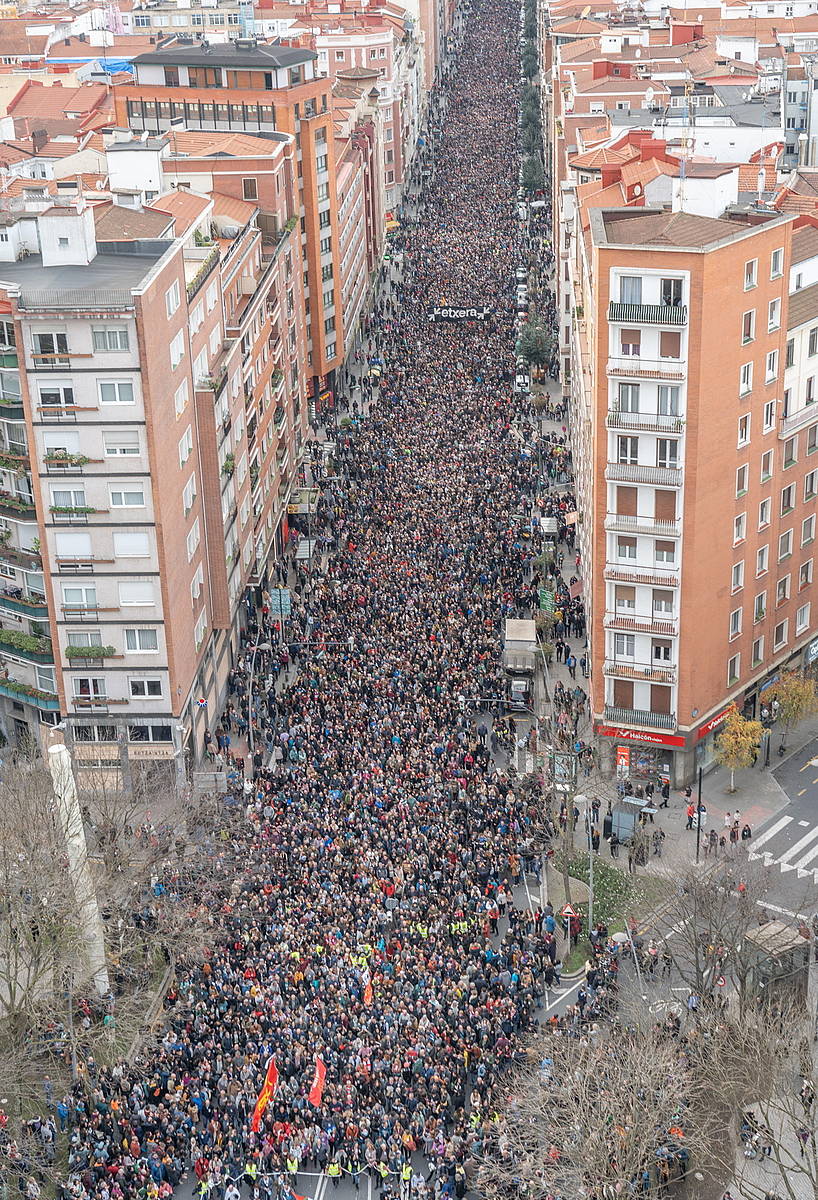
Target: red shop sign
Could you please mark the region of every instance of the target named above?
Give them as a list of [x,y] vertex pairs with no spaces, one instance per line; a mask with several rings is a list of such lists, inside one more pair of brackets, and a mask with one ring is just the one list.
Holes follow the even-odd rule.
[[675,747],[682,747],[686,744],[683,736],[667,734],[650,731],[597,725],[595,730],[598,735],[620,741],[640,744],[661,745]]
[[701,740],[723,723],[729,710],[733,705],[731,703],[720,712],[712,717],[700,727],[697,733],[697,740]]

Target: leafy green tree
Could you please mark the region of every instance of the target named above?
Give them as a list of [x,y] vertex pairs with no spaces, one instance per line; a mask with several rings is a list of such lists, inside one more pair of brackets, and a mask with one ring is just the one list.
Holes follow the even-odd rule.
[[522,143],[524,151],[530,155],[539,155],[542,150],[542,134],[540,129],[529,125],[524,128],[522,135]]
[[525,159],[522,172],[522,185],[525,190],[530,193],[544,190],[545,186],[545,177],[542,163],[538,155],[531,155]]
[[521,59],[522,70],[524,74],[528,79],[532,79],[537,73],[539,69],[539,57],[536,49],[531,43],[527,43],[523,51]]
[[539,368],[546,366],[550,361],[553,353],[554,343],[553,335],[533,317],[522,328],[519,340],[520,354],[531,364]]

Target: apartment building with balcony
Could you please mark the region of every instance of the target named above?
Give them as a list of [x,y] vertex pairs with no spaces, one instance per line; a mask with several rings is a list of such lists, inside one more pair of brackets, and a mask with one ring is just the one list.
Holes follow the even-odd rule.
[[343,361],[344,339],[339,262],[339,237],[334,134],[329,81],[316,74],[316,53],[303,47],[261,43],[254,38],[241,38],[225,44],[181,44],[134,58],[135,82],[115,89],[117,123],[135,133],[161,134],[175,128],[197,131],[247,133],[271,141],[280,133],[293,137],[295,145],[292,184],[296,198],[294,212],[301,238],[307,319],[308,391],[316,399],[334,387],[334,373]]
[[300,248],[288,221],[285,139],[270,144],[270,189],[280,197],[262,227],[258,205],[218,193],[212,196],[177,191],[157,196],[155,209],[61,201],[36,217],[39,254],[0,264],[3,359],[0,410],[0,461],[5,472],[0,503],[0,655],[0,719],[7,737],[18,741],[63,718],[80,766],[134,772],[141,761],[174,763],[177,771],[201,752],[204,731],[223,698],[248,585],[265,581],[270,554],[287,537],[287,509],[306,425],[306,350]]
[[[611,768],[624,773],[663,772],[678,784],[712,761],[714,739],[729,703],[754,716],[763,693],[783,669],[803,664],[815,639],[816,615],[812,610],[812,547],[816,514],[816,474],[809,457],[818,447],[818,419],[810,421],[805,356],[786,368],[790,269],[806,280],[807,260],[799,272],[792,259],[815,247],[816,231],[793,233],[794,217],[767,213],[750,223],[657,208],[593,208],[573,207],[574,230],[566,240],[573,292],[571,389],[584,586],[591,633],[591,691],[595,728]],[[795,309],[809,351],[808,321]],[[784,376],[799,364],[799,387]]]

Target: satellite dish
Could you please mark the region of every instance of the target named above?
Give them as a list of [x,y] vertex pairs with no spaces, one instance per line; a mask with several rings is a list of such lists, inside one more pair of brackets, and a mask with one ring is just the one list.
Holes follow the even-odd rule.
[[646,90],[645,95],[645,99],[649,107],[652,104],[655,98],[655,91],[650,85]]
[[642,193],[642,186],[640,183],[636,183],[633,190],[635,196],[640,196]]
[[640,59],[641,57],[641,48],[637,48],[634,55],[635,59]]
[[745,103],[746,102],[748,101],[750,97],[750,93],[748,92],[743,92],[742,95],[742,99]]

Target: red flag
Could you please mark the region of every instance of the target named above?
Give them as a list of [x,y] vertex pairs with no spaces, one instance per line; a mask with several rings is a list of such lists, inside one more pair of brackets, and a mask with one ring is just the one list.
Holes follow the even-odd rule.
[[272,1056],[268,1063],[265,1078],[254,1109],[251,1126],[253,1132],[258,1132],[263,1114],[270,1101],[274,1098],[278,1081],[278,1071]]
[[370,981],[366,986],[363,993],[363,1002],[365,1006],[371,1006],[373,1002],[373,986]]
[[326,1067],[321,1058],[316,1058],[315,1071],[311,1087],[308,1096],[309,1101],[315,1108],[320,1108],[326,1073]]

